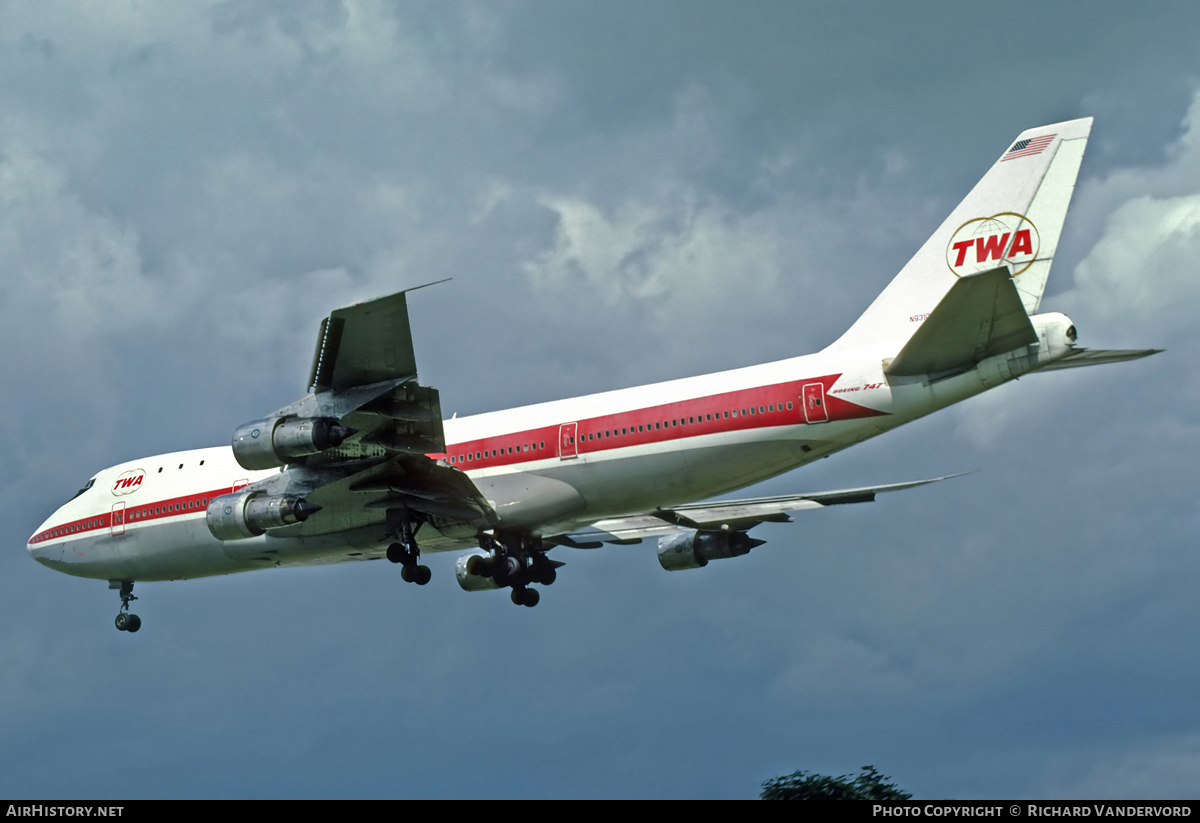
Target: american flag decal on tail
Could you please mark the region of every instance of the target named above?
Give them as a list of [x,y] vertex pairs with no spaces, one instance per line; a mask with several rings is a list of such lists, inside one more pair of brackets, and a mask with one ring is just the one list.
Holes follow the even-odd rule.
[[1056,137],[1056,133],[1026,139],[1018,140],[1002,158],[1001,162],[1040,154],[1052,141]]

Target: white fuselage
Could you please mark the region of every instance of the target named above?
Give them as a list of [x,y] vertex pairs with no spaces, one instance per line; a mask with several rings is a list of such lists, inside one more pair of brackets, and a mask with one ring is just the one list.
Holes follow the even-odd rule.
[[[1040,343],[984,361],[968,372],[935,382],[884,378],[884,357],[897,351],[895,345],[856,349],[837,348],[769,364],[444,421],[446,454],[434,456],[467,473],[500,517],[502,527],[549,535],[618,515],[652,510],[722,494],[788,471],[971,396],[1064,356],[1069,350],[1059,331],[1071,322],[1061,315],[1034,316]],[[375,525],[344,530],[269,533],[245,540],[219,541],[207,529],[206,508],[211,499],[279,472],[243,470],[227,446],[159,455],[114,466],[97,474],[89,488],[59,508],[30,538],[27,548],[36,560],[57,570],[85,577],[126,581],[182,579],[279,566],[381,558],[389,540],[382,511]],[[437,530],[428,524],[418,533],[423,551],[462,550],[479,545],[474,531]]]

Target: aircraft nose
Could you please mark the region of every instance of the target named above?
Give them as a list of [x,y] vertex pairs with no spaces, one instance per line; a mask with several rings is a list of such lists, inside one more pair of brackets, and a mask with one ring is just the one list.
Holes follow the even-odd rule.
[[38,540],[38,536],[46,530],[44,525],[38,532],[31,536],[27,542],[27,550],[31,557],[44,565],[53,567],[54,562],[61,559],[63,548],[60,541],[48,541]]

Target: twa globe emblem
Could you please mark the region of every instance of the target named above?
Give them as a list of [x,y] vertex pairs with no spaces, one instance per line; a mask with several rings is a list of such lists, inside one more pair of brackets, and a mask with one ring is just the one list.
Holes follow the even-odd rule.
[[951,271],[959,277],[975,274],[1008,265],[1014,277],[1023,272],[1036,258],[1040,245],[1040,238],[1036,227],[1022,214],[1005,212],[988,217],[976,218],[965,223],[957,229],[947,245],[946,262]]

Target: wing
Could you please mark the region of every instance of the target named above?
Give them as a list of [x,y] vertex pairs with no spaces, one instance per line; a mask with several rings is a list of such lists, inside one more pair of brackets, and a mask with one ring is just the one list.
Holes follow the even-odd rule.
[[415,378],[417,372],[408,317],[406,294],[409,290],[337,310],[321,323],[308,389],[314,392],[340,391],[399,378]]
[[852,503],[873,502],[876,494],[912,488],[960,476],[962,473],[935,478],[875,486],[802,494],[689,504],[600,521],[588,527],[567,533],[543,538],[548,542],[575,548],[597,548],[605,543],[626,544],[639,543],[644,538],[670,535],[683,529],[701,531],[744,532],[764,522],[793,522],[790,513],[805,510]]
[[334,311],[321,323],[309,381],[310,394],[264,419],[244,424],[234,434],[234,455],[246,469],[286,465],[286,470],[247,489],[276,498],[303,499],[307,506],[298,522],[275,523],[270,531],[281,536],[308,536],[342,532],[403,521],[433,523],[436,529],[462,527],[471,533],[490,526],[496,515],[470,479],[461,471],[446,464],[441,409],[437,389],[419,384],[411,335],[406,296],[409,290]]

